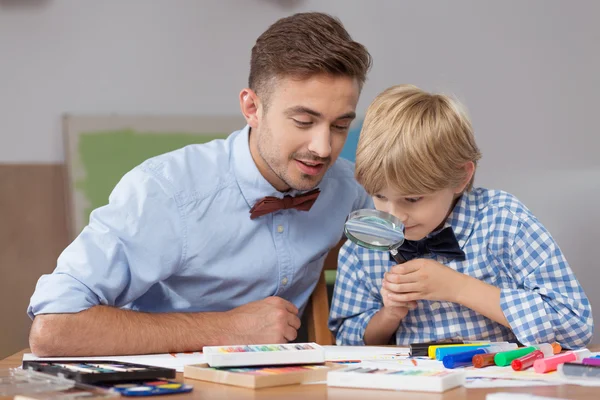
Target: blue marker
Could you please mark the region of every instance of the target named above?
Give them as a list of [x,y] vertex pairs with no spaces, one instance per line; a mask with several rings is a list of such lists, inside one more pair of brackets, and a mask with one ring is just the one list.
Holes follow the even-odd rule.
[[489,353],[505,351],[513,350],[518,348],[518,345],[515,343],[491,343],[487,344],[482,344],[470,346],[450,347],[444,347],[436,349],[435,353],[435,357],[437,361],[442,361],[444,357],[448,355],[453,354],[485,348],[486,349],[495,350],[493,351],[489,351]]
[[445,356],[442,361],[445,368],[453,369],[454,368],[472,365],[472,361],[474,356],[481,354],[486,354],[488,351],[484,348],[474,350],[461,352],[460,353],[450,354]]

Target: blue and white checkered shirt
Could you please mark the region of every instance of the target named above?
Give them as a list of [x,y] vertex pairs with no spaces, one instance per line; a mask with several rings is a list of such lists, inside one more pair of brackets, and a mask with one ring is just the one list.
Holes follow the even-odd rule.
[[[402,321],[396,333],[396,343],[400,345],[452,338],[465,340],[518,341],[524,344],[559,342],[565,348],[576,348],[586,346],[592,338],[593,323],[590,303],[560,249],[547,230],[519,200],[505,192],[477,188],[465,194],[460,198],[445,224],[451,226],[466,258],[463,262],[429,254],[427,256],[459,272],[469,275],[501,289],[500,305],[511,327],[507,328],[462,305],[450,302],[420,300],[415,310],[410,311]],[[395,263],[389,253],[364,249],[349,241],[340,250],[337,276],[328,327],[335,333],[339,345],[363,345],[364,332],[370,320],[384,305],[380,292],[384,275]]]

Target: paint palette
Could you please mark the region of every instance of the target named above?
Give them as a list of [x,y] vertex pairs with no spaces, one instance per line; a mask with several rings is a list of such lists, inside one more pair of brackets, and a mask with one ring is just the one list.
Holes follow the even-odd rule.
[[111,361],[99,361],[63,360],[59,361],[41,360],[34,361],[23,361],[23,368],[41,372],[88,384],[137,381],[161,380],[175,378],[177,372],[173,369],[148,366],[139,364]]
[[119,393],[124,396],[142,396],[165,395],[181,393],[186,393],[192,391],[193,386],[174,381],[162,380],[155,380],[157,381],[135,382],[121,383],[110,386],[110,389]]
[[277,365],[316,364],[325,362],[325,353],[323,348],[315,343],[291,343],[289,344],[242,345],[228,346],[204,346],[203,351],[208,365],[212,367],[233,367],[246,366]]

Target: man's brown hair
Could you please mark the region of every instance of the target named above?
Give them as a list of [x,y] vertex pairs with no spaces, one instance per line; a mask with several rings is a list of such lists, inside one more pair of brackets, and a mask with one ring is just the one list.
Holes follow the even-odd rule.
[[361,88],[366,79],[366,75],[372,64],[372,59],[366,48],[361,44],[353,40],[338,19],[323,13],[313,12],[309,13],[300,13],[278,20],[267,29],[257,40],[252,50],[251,55],[249,82],[249,88],[262,96],[266,106],[275,78],[288,76],[300,79],[304,79],[317,74],[326,74],[336,76],[345,76],[356,78]]

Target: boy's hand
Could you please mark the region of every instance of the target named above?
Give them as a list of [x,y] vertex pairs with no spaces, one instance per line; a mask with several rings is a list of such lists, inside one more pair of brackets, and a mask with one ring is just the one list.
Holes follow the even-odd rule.
[[417,307],[417,303],[415,301],[405,302],[404,301],[400,302],[394,300],[389,296],[392,292],[383,287],[380,292],[383,300],[384,306],[381,310],[381,312],[387,319],[400,321],[406,316],[409,311],[414,309]]
[[413,302],[417,300],[432,300],[456,302],[457,297],[466,276],[436,261],[429,259],[414,259],[404,263],[393,267],[384,277],[382,294],[385,305],[386,297],[390,303],[395,304],[406,302]]

